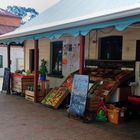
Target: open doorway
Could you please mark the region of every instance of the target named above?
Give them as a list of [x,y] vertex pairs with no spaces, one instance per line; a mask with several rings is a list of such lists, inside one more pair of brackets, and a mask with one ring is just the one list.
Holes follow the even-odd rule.
[[121,60],[122,58],[122,36],[111,36],[107,37],[104,37],[100,39],[100,48],[99,55],[99,59],[104,60]]

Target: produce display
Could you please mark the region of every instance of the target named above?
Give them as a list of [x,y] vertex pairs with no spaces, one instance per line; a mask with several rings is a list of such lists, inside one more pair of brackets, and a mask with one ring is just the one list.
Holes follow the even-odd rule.
[[98,68],[94,68],[96,69],[87,69],[86,72],[87,73],[90,75],[90,79],[93,83],[93,84],[89,90],[88,94],[87,105],[87,110],[92,111],[98,110],[97,109],[98,103],[101,101],[99,100],[103,98],[105,102],[107,102],[112,94],[119,86],[122,82],[126,81],[128,80],[125,80],[130,78],[134,75],[133,71],[124,70],[110,69]]
[[62,86],[67,87],[67,89],[71,92],[72,91],[72,87],[73,77],[72,75],[68,76],[67,78],[62,85]]
[[62,102],[67,96],[70,92],[71,94],[72,89],[73,75],[74,74],[70,74],[62,84],[60,87],[54,88],[50,91],[46,97],[42,100],[42,104],[55,108],[55,109],[59,107],[59,106]]
[[123,80],[128,77],[128,78],[132,76],[133,76],[133,71],[125,70],[110,69],[98,68],[94,68],[96,69],[88,69],[87,68],[86,73],[90,75],[90,80],[94,81],[99,80],[100,80],[104,79],[109,78],[120,81]]
[[65,87],[58,87],[60,88],[55,88],[50,91],[47,96],[43,99],[41,103],[45,105],[47,105],[56,109],[56,108],[60,107],[59,106],[69,93],[68,89]]
[[58,88],[55,88],[51,90],[48,94],[42,101],[42,102],[40,103],[45,104],[51,105],[53,103],[51,101],[54,96],[56,95],[56,90],[57,92]]
[[[89,89],[89,96],[93,96],[91,95],[96,94],[97,96],[97,94],[101,96],[107,96],[110,91],[111,92],[112,91],[114,87],[116,87],[119,83],[120,82],[109,79],[106,79],[104,80],[99,80],[92,84],[94,85]],[[108,93],[106,92],[108,91]]]

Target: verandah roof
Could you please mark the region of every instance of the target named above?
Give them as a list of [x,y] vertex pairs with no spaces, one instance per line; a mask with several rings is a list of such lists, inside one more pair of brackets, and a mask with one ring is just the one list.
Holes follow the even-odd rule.
[[123,30],[128,26],[134,23],[140,22],[140,0],[129,0],[125,1],[119,0],[102,0],[102,3],[98,0],[68,0],[61,0],[61,1],[52,7],[45,11],[37,17],[30,21],[13,32],[3,35],[0,38],[0,43],[8,44],[11,42],[21,43],[25,40],[39,39],[42,38],[46,37],[50,39],[55,39],[60,37],[64,34],[70,34],[74,36],[76,36],[80,34],[85,35],[91,30],[109,27],[114,27],[119,31]]

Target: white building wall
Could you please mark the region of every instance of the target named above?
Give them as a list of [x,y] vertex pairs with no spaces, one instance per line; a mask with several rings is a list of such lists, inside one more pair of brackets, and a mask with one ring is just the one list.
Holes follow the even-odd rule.
[[4,72],[4,68],[7,67],[7,48],[5,47],[0,47],[0,54],[3,58],[3,66],[4,67],[0,68],[0,76],[3,76]]
[[[20,66],[21,69],[24,68],[24,49],[20,47],[11,47],[11,72],[15,72]],[[7,48],[5,47],[0,46],[0,55],[4,56],[3,57],[3,68],[0,68],[0,76],[3,76],[4,72],[4,68],[7,67]],[[21,63],[21,65],[20,63],[18,67],[17,63],[18,59]]]
[[22,48],[16,47],[17,48],[12,47],[14,48],[11,48],[11,72],[15,72],[15,70],[20,70],[24,69],[24,61],[20,61],[21,63],[20,65],[19,63],[19,67],[17,62],[19,59],[22,60],[20,59],[24,60],[24,49]]

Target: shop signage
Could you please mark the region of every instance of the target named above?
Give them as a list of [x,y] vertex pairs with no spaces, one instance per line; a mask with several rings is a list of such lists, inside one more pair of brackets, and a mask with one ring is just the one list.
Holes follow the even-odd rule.
[[10,69],[9,68],[5,68],[4,73],[3,83],[2,88],[2,92],[6,92],[6,93],[10,92]]
[[81,116],[84,116],[85,109],[86,105],[87,95],[89,83],[89,77],[86,75],[74,75],[73,83],[72,86],[72,90],[70,104],[69,111],[72,115],[73,114]]

